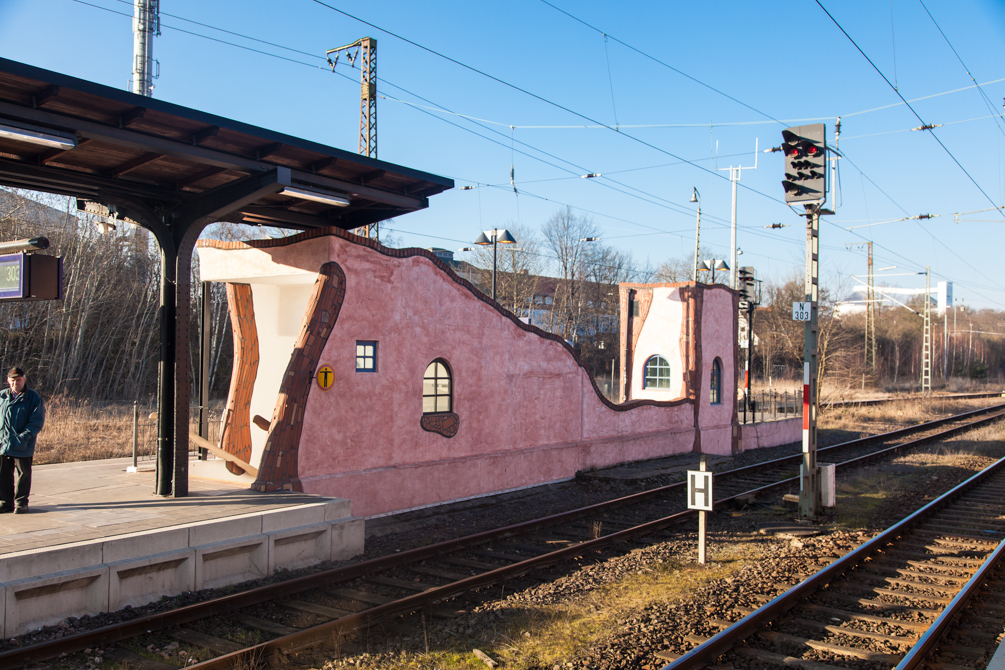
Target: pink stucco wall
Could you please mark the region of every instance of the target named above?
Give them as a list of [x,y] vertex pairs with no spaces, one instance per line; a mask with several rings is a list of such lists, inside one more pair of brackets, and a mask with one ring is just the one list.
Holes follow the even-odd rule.
[[[338,263],[347,276],[344,303],[318,363],[333,368],[336,382],[326,391],[312,384],[303,416],[298,473],[305,492],[351,498],[355,515],[373,515],[571,478],[579,470],[691,451],[695,443],[695,406],[686,397],[613,406],[603,400],[568,347],[536,330],[524,328],[422,252],[392,256],[333,234],[270,248],[200,248],[203,279],[279,285],[313,282],[320,265],[330,260]],[[713,453],[730,453],[735,371],[729,343],[735,343],[733,293],[722,288],[705,291],[705,323],[731,324],[702,329],[701,350],[723,353],[723,405],[708,406],[708,378],[712,357],[703,356],[699,410],[703,450]],[[459,429],[451,439],[420,428],[424,369],[435,359],[445,359],[453,375],[454,412],[459,416]],[[355,372],[355,347],[358,340],[377,341],[377,372]],[[262,359],[288,360],[289,353],[272,351]],[[277,318],[255,310],[259,322]],[[679,329],[663,336],[680,337]]]
[[[333,367],[337,381],[329,392],[312,387],[305,413],[300,452],[300,477],[306,491],[351,498],[356,512],[365,515],[413,507],[572,477],[576,470],[688,450],[692,441],[690,407],[643,406],[630,411],[613,411],[598,398],[585,370],[578,364],[565,345],[524,329],[446,274],[426,257],[390,258],[337,238],[330,238],[330,255],[346,272],[346,295],[340,315],[319,362]],[[448,362],[454,381],[454,412],[461,418],[458,432],[452,439],[420,429],[422,378],[428,364],[439,357]],[[355,372],[356,340],[378,341],[377,373]]]
[[743,450],[746,450],[783,445],[798,442],[802,439],[802,418],[796,418],[741,425]]

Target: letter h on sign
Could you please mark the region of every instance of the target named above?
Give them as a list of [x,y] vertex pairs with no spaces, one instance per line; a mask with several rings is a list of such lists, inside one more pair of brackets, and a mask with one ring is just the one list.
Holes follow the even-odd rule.
[[713,473],[709,471],[687,471],[688,481],[688,508],[704,511],[713,511],[712,477]]

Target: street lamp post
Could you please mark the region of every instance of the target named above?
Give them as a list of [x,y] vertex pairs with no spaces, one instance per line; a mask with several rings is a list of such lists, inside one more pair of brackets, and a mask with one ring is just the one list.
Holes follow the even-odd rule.
[[709,260],[701,261],[697,266],[697,271],[711,271],[711,283],[715,284],[715,275],[716,271],[729,271],[730,269],[729,265],[722,259],[707,259]]
[[497,244],[501,243],[508,244],[516,243],[516,239],[505,229],[494,229],[490,231],[483,231],[475,241],[474,243],[480,245],[492,245],[493,253],[492,288],[491,297],[495,301],[497,293],[496,288],[497,284],[496,280],[497,276]]
[[700,227],[701,210],[700,207],[700,195],[695,186],[693,188],[693,192],[689,202],[697,203],[697,215],[696,232],[695,249],[693,269],[693,281],[697,282],[699,265],[699,249]]

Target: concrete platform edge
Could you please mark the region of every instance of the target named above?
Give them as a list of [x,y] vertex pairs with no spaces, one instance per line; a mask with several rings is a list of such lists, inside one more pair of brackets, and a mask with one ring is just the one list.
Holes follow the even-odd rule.
[[351,558],[363,552],[364,520],[349,516],[350,501],[333,499],[316,503],[247,514],[35,550],[0,555],[0,608],[0,628],[4,637],[12,637],[69,618],[116,610],[128,605],[139,606],[183,592],[228,585],[274,574],[276,570],[301,568],[327,561]]

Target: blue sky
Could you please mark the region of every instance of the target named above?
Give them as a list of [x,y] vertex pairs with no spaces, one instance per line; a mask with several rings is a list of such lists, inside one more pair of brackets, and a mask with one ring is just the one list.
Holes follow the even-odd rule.
[[[820,1],[864,55],[814,0],[761,2],[623,2],[540,0],[345,3],[308,0],[161,0],[163,32],[153,48],[160,67],[154,97],[353,151],[357,148],[359,74],[340,63],[334,75],[322,59],[326,50],[368,35],[378,40],[378,158],[453,178],[459,188],[431,199],[428,210],[394,220],[394,232],[409,246],[466,247],[482,230],[515,222],[535,228],[565,205],[593,218],[606,242],[655,265],[693,250],[695,211],[689,200],[694,186],[702,193],[702,243],[723,258],[730,254],[730,165],[743,166],[737,203],[741,264],[756,266],[761,277],[787,278],[804,263],[804,219],[783,202],[781,154],[753,153],[779,144],[782,127],[823,121],[833,145],[835,118],[842,116],[840,188],[821,232],[824,286],[836,287],[865,271],[865,252],[845,245],[873,240],[876,267],[897,266],[891,273],[915,272],[931,266],[934,280],[954,280],[957,298],[974,307],[1000,307],[1005,300],[999,232],[1005,222],[1002,210],[982,211],[1004,204],[1005,3],[989,0]],[[131,70],[131,3],[111,0],[0,0],[0,56],[124,89]],[[909,131],[922,124],[896,93],[907,99],[926,124],[944,124],[933,131]],[[888,284],[921,287],[924,277],[889,277]],[[895,221],[925,213],[937,219]],[[585,172],[603,173],[597,180],[578,177]]]

